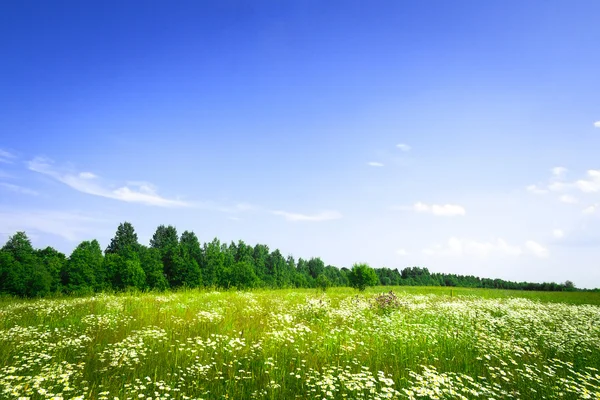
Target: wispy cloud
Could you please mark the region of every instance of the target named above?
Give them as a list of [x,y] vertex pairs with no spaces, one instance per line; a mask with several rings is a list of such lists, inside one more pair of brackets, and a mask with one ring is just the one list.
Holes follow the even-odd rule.
[[542,258],[547,258],[549,254],[548,250],[542,245],[534,241],[530,240],[525,243],[525,247],[534,255],[537,257]]
[[21,194],[36,196],[40,194],[36,191],[31,189],[16,185],[2,182],[1,184],[0,182],[0,188],[2,188],[9,191]]
[[534,185],[528,185],[526,189],[528,192],[536,194],[544,194],[548,193],[548,190],[538,187],[540,186]]
[[568,172],[567,168],[558,166],[560,167],[555,167],[551,169],[552,174],[554,178],[559,179],[561,179],[565,177],[567,170]]
[[342,214],[337,211],[323,211],[319,213],[315,214],[305,214],[288,212],[284,211],[277,210],[272,212],[273,214],[284,217],[288,221],[292,222],[307,221],[318,222],[323,221],[334,220],[342,218]]
[[599,128],[600,128],[600,121],[596,121],[595,123],[594,121],[594,127]]
[[105,221],[82,214],[74,212],[48,211],[25,211],[3,210],[0,213],[0,232],[7,234],[12,234],[18,231],[27,231],[28,233],[45,233],[58,236],[66,239],[70,241],[76,242],[95,235],[98,233],[98,225],[104,223]]
[[0,163],[3,163],[12,164],[17,157],[13,154],[5,150],[1,149],[0,150]]
[[573,196],[565,194],[559,197],[559,201],[563,203],[570,204],[576,204],[578,203],[578,199]]
[[565,235],[564,231],[560,229],[555,229],[552,231],[552,235],[557,239],[560,239],[564,237]]
[[402,151],[407,152],[411,150],[413,148],[410,145],[402,143],[400,143],[395,146]]
[[466,256],[483,258],[496,255],[517,256],[521,255],[523,252],[519,246],[510,245],[503,239],[496,239],[495,241],[485,242],[455,237],[451,237],[445,245],[435,245],[431,247],[423,249],[422,254],[430,256],[440,256],[459,257]]
[[424,213],[430,213],[437,216],[465,216],[466,212],[465,208],[459,205],[448,204],[442,205],[432,204],[434,205],[430,205],[420,202],[418,202],[413,205],[413,210],[417,212]]
[[403,249],[399,249],[396,251],[396,255],[397,254],[401,256],[407,256],[408,254],[408,253],[405,249],[401,248]]
[[36,172],[49,176],[62,183],[78,191],[88,194],[131,203],[136,203],[161,207],[188,207],[192,204],[181,200],[164,198],[157,193],[155,187],[145,182],[129,182],[128,185],[113,189],[101,184],[97,176],[90,172],[84,172],[76,173],[60,171],[54,167],[52,162],[43,158],[35,158],[28,163],[29,169]]
[[375,162],[371,161],[373,162],[369,162],[366,164],[372,167],[383,167],[384,165],[384,164],[379,162]]
[[600,208],[600,203],[599,203],[588,206],[583,211],[584,214],[593,214],[597,212]]

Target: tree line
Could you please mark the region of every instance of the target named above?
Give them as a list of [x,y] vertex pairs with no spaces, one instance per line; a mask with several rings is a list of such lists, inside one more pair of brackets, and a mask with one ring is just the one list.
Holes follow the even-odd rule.
[[83,241],[74,249],[69,257],[51,247],[35,250],[25,232],[18,232],[10,237],[0,250],[0,293],[24,297],[37,297],[60,293],[77,294],[133,289],[144,290],[164,290],[184,287],[191,288],[205,287],[246,289],[259,288],[326,288],[330,286],[351,286],[363,290],[366,286],[391,285],[456,286],[533,290],[575,290],[573,283],[557,284],[520,283],[449,274],[431,273],[425,268],[415,267],[399,270],[386,268],[373,269],[364,264],[356,264],[350,269],[327,265],[318,257],[297,260],[291,255],[284,257],[278,249],[271,251],[266,244],[251,246],[241,241],[222,244],[217,238],[201,245],[194,232],[186,231],[179,235],[175,227],[162,225],[157,228],[148,246],[140,244],[133,226],[128,221],[119,225],[107,248],[103,252],[97,240]]

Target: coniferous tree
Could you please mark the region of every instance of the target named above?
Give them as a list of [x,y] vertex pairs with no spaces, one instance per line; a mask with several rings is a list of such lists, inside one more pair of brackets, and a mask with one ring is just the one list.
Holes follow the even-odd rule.
[[118,254],[123,255],[127,253],[133,252],[137,253],[139,249],[138,237],[131,223],[125,222],[119,225],[116,232],[115,237],[112,238],[110,243],[104,253],[114,253]]

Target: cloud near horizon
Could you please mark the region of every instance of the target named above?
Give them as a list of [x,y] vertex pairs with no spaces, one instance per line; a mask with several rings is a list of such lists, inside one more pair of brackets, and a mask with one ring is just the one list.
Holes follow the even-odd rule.
[[284,217],[288,221],[292,222],[307,221],[318,222],[325,221],[334,220],[342,218],[342,214],[337,211],[323,211],[319,213],[310,215],[308,214],[295,213],[278,210],[272,212],[272,214]]
[[49,160],[39,157],[28,162],[28,168],[32,171],[40,173],[50,177],[80,192],[130,203],[136,203],[160,207],[191,207],[191,203],[179,200],[165,198],[159,195],[153,185],[143,182],[129,182],[129,186],[125,186],[114,189],[111,189],[98,182],[98,177],[94,174],[90,172],[71,173],[67,172],[61,172],[53,167],[53,163]]
[[436,245],[423,249],[422,253],[427,256],[458,257],[475,257],[484,258],[492,256],[520,256],[524,254],[530,254],[540,258],[546,258],[548,255],[548,250],[540,244],[534,241],[529,241],[525,242],[524,247],[529,252],[525,252],[519,245],[512,245],[503,239],[499,238],[494,241],[485,242],[455,237],[451,237],[445,245]]
[[52,211],[40,210],[0,210],[0,232],[11,234],[18,231],[24,231],[36,233],[45,233],[61,237],[72,242],[76,242],[97,236],[98,230],[98,224],[106,223],[106,221],[75,212]]

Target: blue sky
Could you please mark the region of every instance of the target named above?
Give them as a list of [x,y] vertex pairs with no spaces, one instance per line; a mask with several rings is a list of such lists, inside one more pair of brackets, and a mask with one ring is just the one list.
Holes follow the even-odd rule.
[[217,2],[117,1],[3,2],[0,12],[0,241],[18,230],[26,230],[36,246],[51,245],[68,253],[82,240],[97,238],[106,247],[120,221],[131,221],[145,244],[159,224],[173,224],[180,230],[194,230],[202,242],[215,238],[265,244],[297,257],[321,256],[325,262],[342,267],[363,260],[376,267],[427,266],[430,270],[518,280],[549,281],[573,280],[578,287],[600,287],[600,102],[599,1],[410,1],[403,2],[295,1]]

